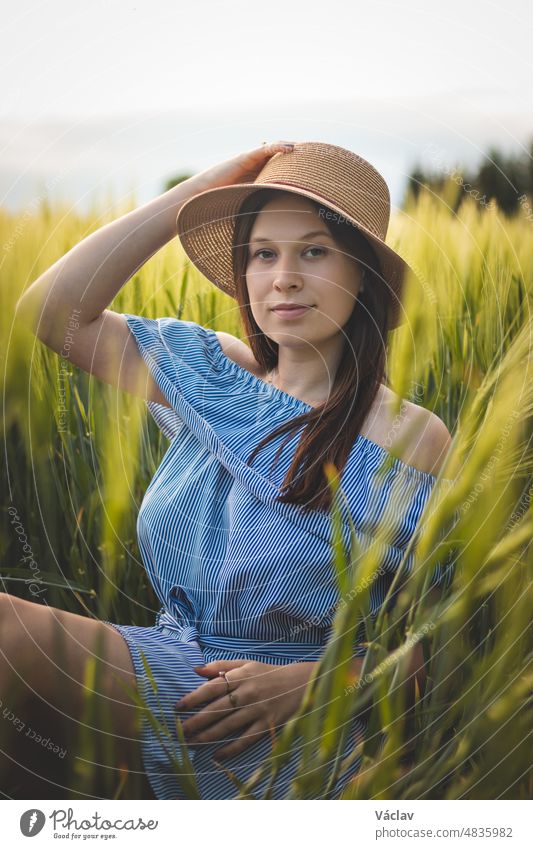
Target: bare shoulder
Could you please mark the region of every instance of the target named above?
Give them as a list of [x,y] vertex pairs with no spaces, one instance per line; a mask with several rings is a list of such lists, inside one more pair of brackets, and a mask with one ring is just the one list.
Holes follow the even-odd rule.
[[250,347],[243,341],[229,333],[222,331],[216,331],[217,338],[224,353],[227,357],[256,376],[260,376],[261,368],[256,360]]
[[[437,475],[444,462],[452,440],[451,435],[445,423],[437,415],[423,407],[412,402],[402,399],[400,410],[395,416],[390,417],[389,422],[391,429],[396,431],[396,437],[402,446],[402,460],[424,472]],[[383,387],[385,399],[390,406],[398,396],[387,387]]]
[[417,407],[419,417],[423,423],[422,438],[419,443],[418,452],[419,463],[422,463],[423,470],[437,476],[446,458],[452,439],[451,435],[445,423],[435,414],[421,407]]

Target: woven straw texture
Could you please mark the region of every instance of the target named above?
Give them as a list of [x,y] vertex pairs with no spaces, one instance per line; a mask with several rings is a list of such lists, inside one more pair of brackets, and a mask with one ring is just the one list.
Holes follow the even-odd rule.
[[347,219],[366,236],[380,259],[383,278],[390,287],[392,300],[389,328],[393,328],[402,323],[400,308],[402,285],[409,267],[399,255],[385,244],[390,215],[390,194],[384,179],[372,165],[355,153],[334,145],[316,142],[297,143],[291,152],[276,154],[270,158],[253,183],[246,183],[211,189],[193,196],[181,208],[177,217],[177,231],[184,250],[190,260],[206,278],[235,299],[236,291],[232,267],[232,252],[235,221],[242,203],[252,192],[264,187],[290,192],[322,202],[325,208]]

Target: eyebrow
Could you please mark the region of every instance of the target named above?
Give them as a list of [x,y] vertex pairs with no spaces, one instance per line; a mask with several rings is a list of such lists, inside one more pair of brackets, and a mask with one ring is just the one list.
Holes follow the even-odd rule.
[[[303,235],[298,239],[293,240],[296,241],[302,241],[308,238],[319,235],[324,236],[331,237],[331,234],[323,230],[315,230]],[[255,237],[249,241],[250,243],[255,242],[263,242],[276,241],[265,237]]]

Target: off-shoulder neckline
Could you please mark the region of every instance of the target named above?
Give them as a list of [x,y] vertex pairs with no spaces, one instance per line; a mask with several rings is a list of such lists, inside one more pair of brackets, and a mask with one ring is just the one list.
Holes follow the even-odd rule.
[[[216,331],[211,328],[204,328],[207,333],[211,346],[212,352],[228,371],[232,371],[245,379],[249,385],[259,388],[266,386],[271,390],[272,396],[301,411],[312,411],[313,406],[266,382],[227,356],[220,343]],[[433,474],[419,469],[394,456],[390,450],[359,433],[355,443],[366,444],[368,448],[391,458],[391,462],[394,468],[405,473],[422,482],[436,482],[439,478]],[[439,482],[451,484],[453,480],[446,478],[441,478]]]

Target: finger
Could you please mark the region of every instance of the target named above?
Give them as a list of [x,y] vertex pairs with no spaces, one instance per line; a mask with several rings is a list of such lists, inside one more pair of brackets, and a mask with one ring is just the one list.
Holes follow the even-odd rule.
[[175,708],[181,711],[188,711],[210,702],[224,694],[226,690],[226,685],[224,679],[218,676],[208,681],[186,695],[176,703]]
[[278,141],[270,144],[266,142],[258,149],[266,155],[270,155],[276,151],[290,150],[294,149],[294,143],[290,142]]
[[260,739],[267,734],[267,729],[263,726],[262,722],[258,720],[242,733],[239,739],[217,750],[213,754],[214,761],[222,761],[227,758],[239,754],[249,748]]
[[187,737],[187,742],[193,744],[224,743],[227,737],[249,727],[254,721],[255,717],[252,710],[245,708],[238,711],[232,710],[226,711],[226,715],[209,725],[189,733]]
[[249,662],[248,660],[242,659],[238,659],[234,660],[218,660],[209,662],[200,666],[194,667],[192,668],[199,674],[209,674],[218,675],[219,671],[227,671],[231,669],[237,668]]
[[182,724],[183,732],[189,740],[191,736],[202,732],[207,728],[217,723],[227,716],[234,712],[234,708],[226,698],[219,698],[203,708],[192,716],[188,717]]
[[221,670],[225,671],[231,668],[236,668],[250,662],[248,659],[231,659],[221,660],[212,661],[193,668],[198,669],[212,669],[217,671]]

